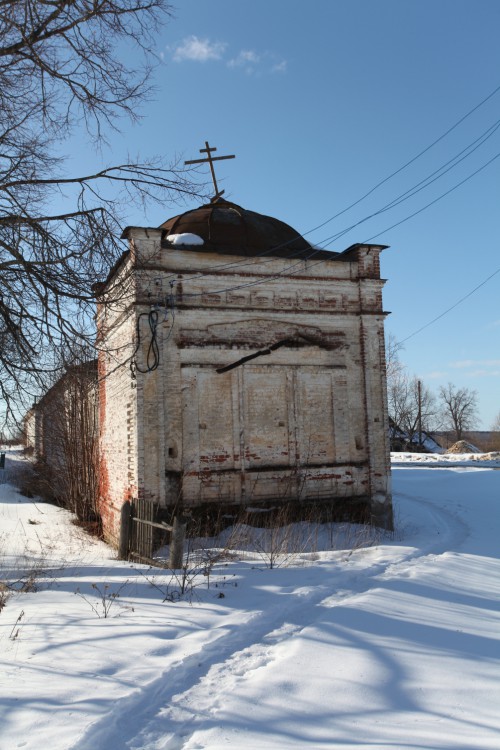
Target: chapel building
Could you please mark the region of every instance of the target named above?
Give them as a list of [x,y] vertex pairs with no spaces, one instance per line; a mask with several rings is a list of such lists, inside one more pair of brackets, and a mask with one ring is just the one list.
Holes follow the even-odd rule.
[[289,225],[220,198],[170,219],[157,228],[129,227],[123,232],[129,247],[96,292],[98,303],[100,466],[100,510],[107,540],[118,543],[121,507],[128,500],[139,498],[155,509],[155,517],[168,520],[179,510],[223,508],[226,513],[249,512],[288,503],[299,509],[322,505],[335,511],[337,517],[371,522],[384,528],[392,528],[392,514],[382,295],[379,256],[385,245],[357,244],[340,253],[315,249]]

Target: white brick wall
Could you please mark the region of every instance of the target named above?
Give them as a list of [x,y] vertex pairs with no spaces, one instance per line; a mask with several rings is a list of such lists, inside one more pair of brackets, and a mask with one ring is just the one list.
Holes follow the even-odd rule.
[[[166,508],[181,499],[184,503],[215,502],[251,503],[284,497],[307,499],[370,498],[373,515],[383,526],[391,524],[391,498],[388,490],[389,458],[387,431],[382,305],[377,246],[353,248],[344,260],[294,262],[284,259],[247,259],[239,267],[242,258],[161,247],[161,230],[130,229],[131,252],[107,286],[98,320],[104,350],[100,357],[101,396],[100,400],[102,460],[101,506],[109,539],[117,540],[118,512],[125,499],[140,495]],[[129,363],[135,347],[137,318],[157,303],[163,305],[172,291],[175,301],[175,322],[171,313],[158,327],[159,368],[132,378]],[[290,343],[220,375],[215,371],[285,339]],[[140,321],[142,345],[136,357],[140,368],[145,366],[151,335],[145,314]]]

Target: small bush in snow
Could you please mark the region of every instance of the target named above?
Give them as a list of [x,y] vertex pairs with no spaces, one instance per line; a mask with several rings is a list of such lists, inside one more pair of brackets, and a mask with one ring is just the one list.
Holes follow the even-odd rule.
[[[76,589],[75,594],[81,597],[87,603],[98,618],[106,619],[110,617],[110,611],[116,604],[124,587],[128,584],[128,579],[115,591],[110,591],[110,585],[106,583],[100,584],[92,583],[92,590],[97,594],[95,599],[87,596],[81,592],[79,588]],[[125,608],[120,605],[122,609]]]

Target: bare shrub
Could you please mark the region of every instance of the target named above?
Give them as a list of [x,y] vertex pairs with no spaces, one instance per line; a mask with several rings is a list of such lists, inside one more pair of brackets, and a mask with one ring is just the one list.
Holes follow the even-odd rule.
[[20,634],[21,626],[22,621],[25,614],[24,610],[22,610],[16,620],[13,626],[9,635],[9,639],[14,641],[18,639]]
[[26,464],[18,469],[15,475],[10,477],[11,481],[19,488],[19,493],[25,497],[30,498],[39,497],[49,501],[54,500],[54,490],[52,482],[52,473],[49,468],[43,460],[39,460],[31,464]]
[[99,464],[98,433],[96,361],[85,361],[70,368],[59,387],[62,388],[61,400],[61,409],[56,412],[54,426],[59,454],[58,489],[66,507],[82,522],[96,522],[99,517],[97,510]]
[[[192,601],[197,589],[201,587],[211,588],[215,567],[234,559],[234,551],[241,541],[241,533],[239,524],[233,526],[214,537],[201,536],[213,522],[213,518],[209,521],[205,518],[190,518],[189,534],[185,542],[181,566],[174,570],[169,563],[157,558],[154,566],[150,567],[148,574],[141,573],[151,586],[161,593],[163,602],[174,602],[184,599]],[[219,588],[223,579],[228,583],[227,576],[217,576],[214,585]]]
[[10,592],[7,586],[4,582],[0,582],[0,613],[6,605],[10,595]]
[[296,522],[297,511],[293,504],[284,503],[277,507],[269,509],[268,514],[259,514],[263,521],[258,529],[254,529],[251,535],[251,544],[253,549],[269,569],[290,565],[301,554],[307,551],[314,551],[317,536],[316,531],[316,524],[311,524],[309,519],[305,519],[300,523]]
[[[99,619],[106,619],[110,617],[111,609],[115,608],[118,603],[121,610],[126,609],[133,609],[120,604],[118,601],[120,594],[124,587],[128,584],[128,579],[115,591],[111,590],[110,584],[106,583],[99,584],[93,583],[91,587],[93,592],[95,592],[95,597],[86,596],[78,587],[74,593],[87,603]],[[115,616],[119,616],[120,612],[117,612]]]

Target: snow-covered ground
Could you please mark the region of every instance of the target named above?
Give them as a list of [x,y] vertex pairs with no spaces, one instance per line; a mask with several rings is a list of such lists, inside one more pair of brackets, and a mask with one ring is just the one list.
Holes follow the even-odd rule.
[[500,748],[500,565],[499,558],[500,472],[486,462],[451,458],[446,467],[426,464],[411,454],[395,457],[393,477],[397,527],[394,536],[381,536],[368,548],[354,527],[349,538],[355,547],[322,551],[329,539],[336,547],[344,537],[333,529],[309,532],[309,552],[291,552],[271,570],[268,555],[259,549],[216,562],[209,578],[201,574],[187,585],[200,584],[178,602],[177,589],[168,572],[116,560],[113,551],[72,524],[66,511],[22,497],[10,484],[0,485],[0,548],[2,575],[17,592],[0,591],[8,599],[0,614],[1,688],[0,749],[5,750],[187,750],[319,748],[390,750],[483,750]]

